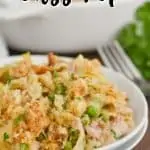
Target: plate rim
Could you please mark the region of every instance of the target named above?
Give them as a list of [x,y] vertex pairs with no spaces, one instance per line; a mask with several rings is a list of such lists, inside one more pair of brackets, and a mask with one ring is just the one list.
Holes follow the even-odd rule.
[[[126,150],[131,150],[141,142],[145,135],[147,131],[149,122],[148,119],[145,121],[145,123],[141,131],[138,132],[141,132],[139,136],[133,143],[133,144],[129,146]],[[134,138],[136,137],[132,137]],[[138,133],[137,132],[137,134],[138,134]],[[132,139],[131,138],[131,140],[132,140]],[[133,140],[134,140],[135,139],[133,139]]]

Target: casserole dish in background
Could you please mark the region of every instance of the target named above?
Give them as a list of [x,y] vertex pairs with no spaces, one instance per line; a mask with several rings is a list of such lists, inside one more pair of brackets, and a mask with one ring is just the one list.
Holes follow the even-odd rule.
[[86,5],[83,1],[74,3],[67,7],[60,5],[56,7],[53,7],[48,4],[44,6],[37,4],[33,5],[31,4],[26,5],[26,4],[14,8],[8,9],[0,9],[1,13],[0,18],[1,22],[0,27],[5,39],[9,46],[19,50],[29,49],[29,50],[41,52],[53,50],[53,51],[57,52],[61,50],[61,52],[75,52],[83,50],[89,50],[96,47],[97,44],[102,44],[110,38],[111,38],[116,31],[125,23],[132,19],[133,14],[135,9],[143,1],[131,0],[121,0],[117,1],[114,8],[110,8],[106,1],[102,2],[95,0],[97,1],[88,2]]

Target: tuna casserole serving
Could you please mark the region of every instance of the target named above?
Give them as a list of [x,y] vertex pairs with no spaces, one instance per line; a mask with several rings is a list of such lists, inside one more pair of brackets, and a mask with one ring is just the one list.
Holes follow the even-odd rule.
[[128,134],[132,129],[134,125],[132,109],[128,105],[128,99],[125,93],[120,91],[105,78],[101,71],[101,66],[98,60],[88,60],[80,55],[75,59],[68,63],[62,61],[52,53],[48,55],[48,64],[34,64],[31,59],[30,54],[25,54],[21,60],[12,64],[0,68],[0,145],[0,149],[3,150],[90,150],[110,144]]

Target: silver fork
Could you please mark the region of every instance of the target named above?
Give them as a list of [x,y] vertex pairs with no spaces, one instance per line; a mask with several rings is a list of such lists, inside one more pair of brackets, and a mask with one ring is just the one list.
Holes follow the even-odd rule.
[[139,71],[126,54],[120,45],[117,41],[112,41],[114,42],[111,42],[102,47],[97,47],[97,50],[105,66],[106,65],[108,67],[113,69],[123,74],[138,85],[144,93],[146,96],[150,96],[150,82],[144,80],[144,79]]

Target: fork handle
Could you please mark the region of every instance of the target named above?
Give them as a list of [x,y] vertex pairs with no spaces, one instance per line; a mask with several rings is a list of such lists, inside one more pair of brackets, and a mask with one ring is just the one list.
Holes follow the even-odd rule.
[[145,96],[150,98],[150,82],[144,81],[137,81],[139,82],[136,81],[137,84],[143,92]]

